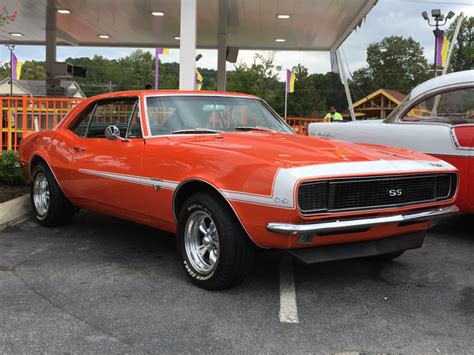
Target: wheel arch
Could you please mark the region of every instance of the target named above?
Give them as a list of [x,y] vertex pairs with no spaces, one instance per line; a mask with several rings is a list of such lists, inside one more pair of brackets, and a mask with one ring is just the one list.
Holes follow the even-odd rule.
[[187,199],[193,194],[199,192],[206,191],[223,200],[230,208],[247,236],[256,246],[260,247],[253,239],[246,229],[237,212],[230,202],[222,193],[218,188],[209,182],[202,179],[196,178],[186,180],[180,183],[174,192],[172,201],[173,215],[176,223],[178,223],[178,218],[179,212],[182,206]]
[[48,161],[43,154],[39,153],[34,153],[31,158],[29,163],[28,172],[31,180],[33,177],[32,175],[34,167],[41,162],[45,163],[52,174],[56,182],[60,188],[63,193],[64,193],[64,191],[59,180],[58,179],[55,174],[54,171]]

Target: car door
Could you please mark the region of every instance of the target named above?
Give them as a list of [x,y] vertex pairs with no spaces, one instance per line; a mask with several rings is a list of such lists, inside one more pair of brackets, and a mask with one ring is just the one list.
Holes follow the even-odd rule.
[[[143,201],[145,195],[148,191],[145,186],[131,182],[130,177],[140,176],[142,168],[141,164],[144,145],[140,121],[139,99],[136,97],[99,100],[75,124],[71,129],[77,136],[74,142],[73,153],[73,166],[71,170],[71,182],[75,184],[71,191],[71,199],[75,204],[122,217],[130,217],[134,219],[146,219],[145,207]],[[120,132],[120,137],[115,139],[108,139],[105,135],[105,129],[110,126],[116,126]]]

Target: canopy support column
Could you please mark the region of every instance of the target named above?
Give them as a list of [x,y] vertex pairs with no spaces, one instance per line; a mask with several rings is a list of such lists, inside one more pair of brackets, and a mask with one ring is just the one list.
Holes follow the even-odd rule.
[[349,87],[343,62],[340,50],[340,48],[339,47],[336,51],[337,59],[339,67],[339,72],[341,79],[342,82],[344,86],[349,110],[351,115],[351,119],[355,122],[355,113],[353,108],[353,104]]
[[218,54],[217,77],[217,91],[226,91],[226,72],[227,50],[227,42],[228,8],[228,0],[219,0],[219,16],[218,41]]
[[194,90],[195,85],[196,53],[196,35],[197,29],[196,25],[197,19],[197,0],[181,0],[180,36],[180,56],[179,89],[182,90]]
[[48,0],[46,11],[46,78],[54,78],[53,66],[56,61],[57,41],[56,32],[57,28],[56,23],[56,7],[55,0]]
[[218,91],[226,91],[226,68],[227,46],[227,34],[223,33],[218,33],[218,53],[217,88]]

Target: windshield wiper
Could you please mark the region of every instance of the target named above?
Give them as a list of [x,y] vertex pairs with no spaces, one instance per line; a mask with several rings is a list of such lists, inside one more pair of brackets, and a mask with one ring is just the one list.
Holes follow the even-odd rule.
[[238,126],[234,128],[237,130],[244,131],[258,130],[261,131],[266,131],[271,132],[272,130],[266,127],[258,126]]
[[194,129],[185,129],[173,131],[172,130],[171,134],[210,134],[219,133],[219,131],[205,128],[196,128]]

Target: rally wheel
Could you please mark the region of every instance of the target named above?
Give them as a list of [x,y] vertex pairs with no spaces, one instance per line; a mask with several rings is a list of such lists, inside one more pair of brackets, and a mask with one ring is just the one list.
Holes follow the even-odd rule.
[[178,252],[185,274],[196,285],[207,290],[216,290],[229,288],[240,283],[251,269],[254,256],[254,247],[233,212],[224,200],[217,195],[201,192],[193,195],[185,202],[180,212],[178,220],[177,237]]
[[70,220],[74,212],[74,208],[64,195],[49,168],[45,163],[38,163],[34,168],[32,176],[32,181],[30,189],[30,196],[36,220],[40,225],[48,227],[58,226],[67,222]]

